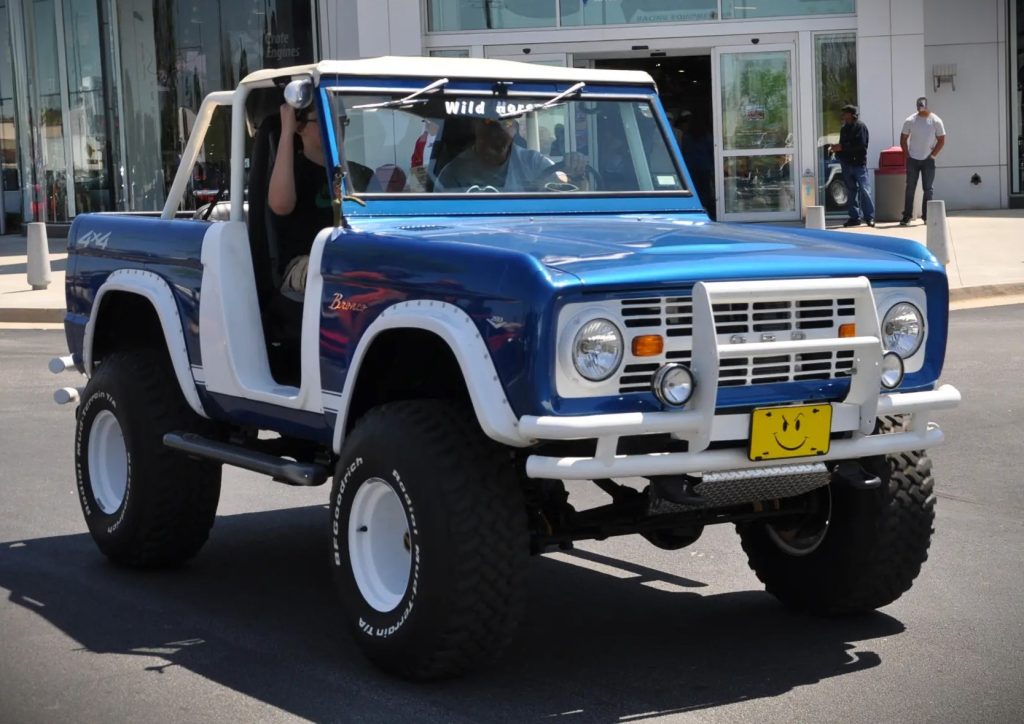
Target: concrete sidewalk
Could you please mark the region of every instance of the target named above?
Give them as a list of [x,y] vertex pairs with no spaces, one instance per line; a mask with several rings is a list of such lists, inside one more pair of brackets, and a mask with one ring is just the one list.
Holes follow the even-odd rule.
[[42,290],[33,290],[27,279],[27,238],[23,235],[0,235],[0,324],[13,323],[40,326],[62,323],[66,307],[64,286],[67,251],[67,239],[48,237],[50,257],[51,279],[49,286]]
[[[996,303],[1020,296],[1024,303],[1024,210],[1002,210],[949,212],[948,217],[950,236],[950,262],[948,271],[952,302]],[[61,323],[65,312],[64,278],[67,239],[49,238],[52,275],[51,283],[46,290],[32,290],[27,280],[26,240],[23,235],[0,236],[0,324],[47,326]],[[843,233],[862,233],[908,239],[924,244],[926,240],[926,226],[918,219],[905,228],[893,223],[880,223],[874,228],[863,226],[846,229],[840,226],[845,219],[835,219],[828,224]]]

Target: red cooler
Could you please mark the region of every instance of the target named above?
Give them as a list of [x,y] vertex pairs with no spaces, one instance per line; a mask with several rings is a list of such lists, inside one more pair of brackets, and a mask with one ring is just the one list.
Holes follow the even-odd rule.
[[894,146],[880,151],[878,168],[875,173],[875,207],[877,221],[899,221],[902,215],[904,199],[906,166],[904,153],[901,147]]

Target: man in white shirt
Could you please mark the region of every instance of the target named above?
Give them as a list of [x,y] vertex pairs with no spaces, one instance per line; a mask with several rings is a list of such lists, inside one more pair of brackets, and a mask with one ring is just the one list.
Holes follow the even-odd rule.
[[906,119],[903,124],[900,141],[906,160],[906,178],[905,203],[900,224],[906,226],[912,218],[914,196],[920,175],[923,191],[922,219],[926,221],[927,215],[927,202],[932,199],[935,170],[935,159],[945,145],[945,130],[942,120],[928,109],[927,97],[919,97],[916,102],[917,112]]

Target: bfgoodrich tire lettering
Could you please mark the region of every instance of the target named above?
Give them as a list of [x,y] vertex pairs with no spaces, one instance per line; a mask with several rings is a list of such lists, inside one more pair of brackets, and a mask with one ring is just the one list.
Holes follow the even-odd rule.
[[[340,598],[355,640],[367,656],[385,670],[410,679],[429,679],[456,675],[498,654],[511,637],[522,614],[529,546],[525,508],[510,459],[481,434],[468,410],[445,401],[411,401],[387,404],[368,412],[346,440],[332,488],[330,530],[332,566]],[[375,558],[355,550],[376,533],[382,551],[381,578],[391,582],[379,590],[367,584],[366,562]],[[401,506],[401,515],[376,516],[354,502],[367,489]],[[391,521],[383,534],[372,529],[377,519]]]
[[[875,471],[882,479],[882,486],[873,490],[857,490],[836,481],[830,487],[831,509],[824,537],[805,553],[795,556],[778,545],[778,529],[800,532],[794,539],[814,540],[808,532],[808,519],[771,523],[745,523],[737,526],[750,565],[769,592],[790,607],[817,613],[852,613],[873,610],[893,602],[909,589],[927,557],[935,516],[931,462],[924,451],[911,451],[874,459]],[[879,419],[879,430],[889,432],[903,424],[896,418]],[[769,525],[776,527],[776,535],[770,535]]]
[[182,396],[165,355],[152,349],[113,354],[103,361],[87,385],[77,417],[75,445],[76,477],[80,503],[90,532],[99,549],[114,562],[136,568],[178,564],[194,556],[205,543],[214,520],[220,489],[220,466],[211,463],[192,460],[163,446],[163,434],[173,430],[203,430],[208,424],[191,411]]

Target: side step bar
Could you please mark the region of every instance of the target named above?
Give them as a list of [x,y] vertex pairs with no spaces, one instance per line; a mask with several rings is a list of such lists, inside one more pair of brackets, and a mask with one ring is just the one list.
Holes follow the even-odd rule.
[[251,450],[237,445],[210,440],[194,433],[184,433],[172,432],[164,435],[163,441],[166,446],[192,456],[211,460],[267,475],[276,481],[297,486],[315,486],[323,484],[329,476],[329,471],[326,466],[315,463],[301,463],[265,453]]

